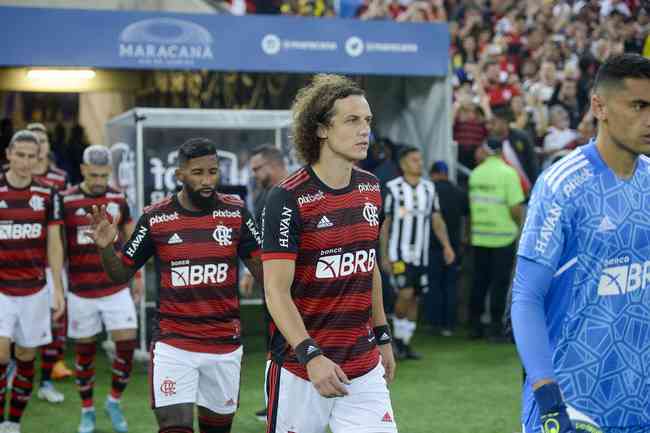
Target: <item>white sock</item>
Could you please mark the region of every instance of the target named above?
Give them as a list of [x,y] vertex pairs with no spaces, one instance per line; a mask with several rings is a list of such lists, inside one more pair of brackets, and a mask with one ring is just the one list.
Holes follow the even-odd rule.
[[403,339],[405,344],[407,345],[409,344],[412,337],[416,328],[416,323],[415,321],[411,321],[407,319],[404,319],[404,335]]

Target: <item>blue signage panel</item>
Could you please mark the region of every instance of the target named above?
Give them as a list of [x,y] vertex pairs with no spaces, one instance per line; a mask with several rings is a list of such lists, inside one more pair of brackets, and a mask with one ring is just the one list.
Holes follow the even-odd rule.
[[10,7],[0,7],[0,34],[3,42],[0,66],[77,66],[130,69],[199,69],[237,71],[310,73],[325,72],[356,74],[443,76],[447,74],[449,58],[449,34],[446,24],[418,23],[397,23],[389,21],[364,21],[348,19],[258,15],[238,16],[210,14],[184,14]]

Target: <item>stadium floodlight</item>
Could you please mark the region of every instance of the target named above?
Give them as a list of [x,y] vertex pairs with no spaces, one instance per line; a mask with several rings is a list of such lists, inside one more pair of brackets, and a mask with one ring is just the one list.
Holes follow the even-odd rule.
[[44,68],[42,69],[29,69],[27,73],[27,77],[29,80],[40,81],[68,81],[89,80],[93,79],[96,75],[95,71],[91,69],[56,69]]

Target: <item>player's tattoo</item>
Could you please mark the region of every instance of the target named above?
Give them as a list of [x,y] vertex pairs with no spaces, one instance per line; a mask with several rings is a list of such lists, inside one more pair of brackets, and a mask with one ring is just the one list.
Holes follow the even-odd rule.
[[125,284],[132,278],[136,271],[137,270],[126,266],[115,253],[111,244],[110,246],[100,249],[101,262],[106,273],[112,281],[118,284]]
[[262,262],[260,256],[256,256],[243,260],[246,266],[257,282],[263,285],[264,280],[263,279],[263,267]]

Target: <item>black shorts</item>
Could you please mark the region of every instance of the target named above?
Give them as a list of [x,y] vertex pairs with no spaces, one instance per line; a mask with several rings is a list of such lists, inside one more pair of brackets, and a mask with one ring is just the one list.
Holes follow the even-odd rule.
[[427,291],[428,287],[428,275],[427,268],[423,266],[416,266],[400,261],[393,263],[393,278],[396,290],[400,290],[410,288],[414,289],[417,295]]

